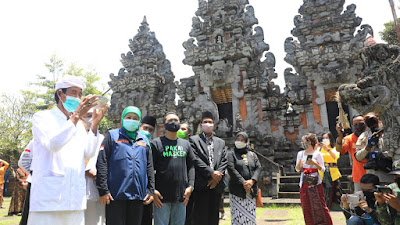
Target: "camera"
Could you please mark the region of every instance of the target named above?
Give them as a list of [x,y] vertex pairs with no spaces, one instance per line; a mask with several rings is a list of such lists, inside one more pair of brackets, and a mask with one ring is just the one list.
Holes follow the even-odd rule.
[[384,154],[384,153],[377,151],[373,151],[369,153],[369,157],[366,164],[364,165],[364,169],[367,169],[380,170],[386,173],[388,173],[391,171],[392,159]]
[[377,163],[378,159],[381,157],[381,152],[375,151],[369,153],[369,157],[367,162],[364,166],[364,169],[371,169],[375,170],[379,169],[377,167]]
[[375,188],[375,192],[382,193],[388,193],[392,194],[393,192],[391,188],[386,186],[384,186],[376,185]]
[[355,195],[348,195],[347,201],[350,203],[358,203],[360,200],[359,196]]

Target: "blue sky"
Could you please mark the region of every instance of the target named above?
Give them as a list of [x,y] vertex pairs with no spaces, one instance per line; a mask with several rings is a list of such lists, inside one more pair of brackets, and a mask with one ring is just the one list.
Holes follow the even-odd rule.
[[[52,54],[56,54],[67,62],[75,62],[85,68],[90,67],[95,68],[104,83],[108,82],[110,73],[116,74],[122,66],[120,62],[120,55],[129,51],[129,39],[136,34],[145,14],[151,30],[155,32],[158,40],[163,45],[165,54],[172,64],[172,70],[177,80],[181,78],[193,75],[191,67],[183,65],[182,61],[184,57],[182,43],[188,39],[191,28],[191,22],[198,5],[198,0],[133,0],[129,1],[121,0],[106,1],[98,0],[38,0],[34,1],[23,0],[19,1],[0,1],[0,26],[2,33],[0,37],[0,69],[2,80],[0,84],[0,93],[9,92],[14,92],[27,87],[28,82],[33,81],[36,74],[43,74],[47,73],[44,63],[48,61]],[[290,31],[294,28],[293,19],[303,1],[299,0],[249,0],[255,11],[255,15],[264,31],[265,40],[270,46],[270,52],[274,53],[276,58],[276,70],[279,75],[275,82],[283,86],[283,70],[289,66],[283,59],[285,55],[283,48],[284,40],[290,36]],[[376,42],[381,42],[378,32],[383,30],[383,24],[393,19],[388,0],[347,0],[346,5],[353,3],[357,5],[356,14],[364,19],[362,24],[370,24],[374,29]],[[394,0],[396,5],[400,5],[398,1]]]

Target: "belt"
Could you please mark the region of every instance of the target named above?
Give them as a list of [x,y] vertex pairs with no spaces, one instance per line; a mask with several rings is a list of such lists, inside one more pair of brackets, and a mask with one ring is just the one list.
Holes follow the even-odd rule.
[[302,172],[303,170],[303,173],[308,174],[314,173],[318,172],[318,169],[310,168],[303,168]]
[[337,167],[337,163],[325,163],[325,167]]

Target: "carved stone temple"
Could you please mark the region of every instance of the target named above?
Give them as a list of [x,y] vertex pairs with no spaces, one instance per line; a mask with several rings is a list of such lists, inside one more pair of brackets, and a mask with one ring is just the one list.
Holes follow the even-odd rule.
[[[145,17],[135,36],[129,40],[129,52],[121,55],[122,67],[117,76],[111,75],[109,84],[113,91],[109,116],[115,126],[119,126],[122,109],[129,105],[136,105],[142,110],[142,114],[155,116],[158,120],[158,135],[162,134],[161,125],[163,116],[169,111],[173,110],[177,112],[181,120],[189,123],[195,135],[201,131],[199,124],[202,111],[209,110],[217,117],[215,134],[224,139],[229,147],[233,146],[233,138],[237,132],[243,130],[247,132],[264,168],[259,179],[259,184],[263,190],[263,194],[277,196],[274,178],[282,170],[289,172],[294,171],[296,156],[299,149],[301,136],[310,132],[320,135],[324,132],[330,131],[335,134],[335,126],[338,113],[337,103],[334,98],[339,86],[344,83],[354,83],[362,73],[363,63],[359,53],[368,34],[372,35],[372,28],[368,25],[364,25],[356,32],[357,27],[361,24],[362,19],[355,14],[356,5],[352,4],[343,10],[345,0],[304,0],[294,21],[293,36],[283,41],[286,54],[285,60],[296,70],[289,68],[284,71],[286,86],[283,92],[273,81],[278,75],[275,70],[275,55],[269,51],[269,46],[264,40],[264,31],[258,24],[254,9],[247,0],[199,0],[199,6],[192,19],[192,29],[189,34],[190,38],[183,43],[184,58],[182,63],[192,67],[193,75],[174,82],[174,76],[161,44],[150,30]],[[346,105],[345,109],[350,116],[357,112]],[[177,105],[175,105],[175,94],[179,96]]]
[[[356,5],[352,4],[347,6],[344,11],[345,0],[303,0],[304,4],[299,9],[299,15],[294,17],[294,28],[291,32],[297,40],[289,36],[284,43],[284,49],[286,53],[285,61],[294,67],[296,73],[292,73],[292,68],[286,69],[284,73],[286,84],[285,94],[296,115],[300,116],[302,125],[297,128],[301,137],[306,132],[320,133],[330,131],[336,136],[335,126],[338,114],[338,109],[335,97],[339,86],[344,83],[354,83],[360,75],[363,65],[359,52],[364,47],[364,43],[368,34],[373,35],[372,28],[368,25],[362,25],[360,31],[354,32],[363,20],[355,14]],[[345,109],[351,118],[356,112],[346,106]]]
[[[143,115],[151,115],[157,118],[157,125],[163,124],[163,117],[167,112],[175,110],[175,92],[174,75],[171,70],[171,65],[164,52],[162,46],[155,37],[155,33],[151,32],[145,16],[137,33],[133,38],[129,40],[129,45],[130,51],[126,54],[121,54],[121,62],[123,66],[119,71],[117,77],[110,73],[110,80],[109,85],[113,92],[111,99],[111,106],[108,112],[109,118],[113,123],[116,128],[120,122],[120,117],[124,108],[131,105],[138,106],[141,110]],[[161,134],[161,126],[158,126],[158,133]]]

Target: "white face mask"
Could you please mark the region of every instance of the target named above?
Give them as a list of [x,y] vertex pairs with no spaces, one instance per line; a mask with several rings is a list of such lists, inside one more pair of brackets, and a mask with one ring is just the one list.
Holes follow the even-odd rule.
[[322,142],[323,143],[327,145],[331,144],[330,143],[330,139],[323,139]]
[[235,141],[235,145],[237,149],[242,149],[246,147],[246,143],[239,141]]

